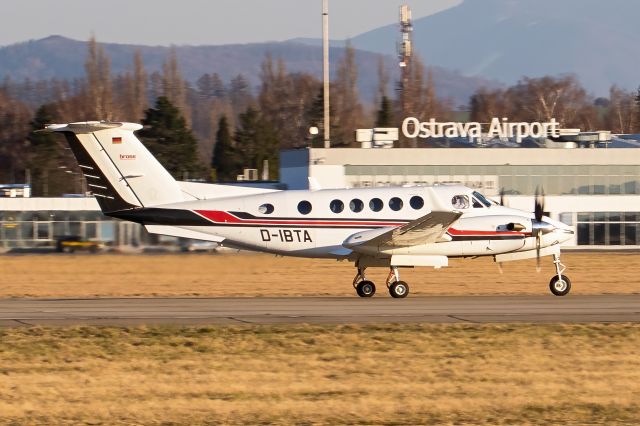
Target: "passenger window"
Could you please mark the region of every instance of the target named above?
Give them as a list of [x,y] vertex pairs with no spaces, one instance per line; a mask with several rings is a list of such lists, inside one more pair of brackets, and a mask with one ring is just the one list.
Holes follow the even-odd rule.
[[477,199],[473,198],[472,197],[473,204],[473,208],[482,208],[483,206]]
[[394,197],[389,200],[389,206],[392,210],[397,211],[401,210],[403,206],[403,202],[400,198],[396,197]]
[[418,196],[412,196],[410,200],[410,205],[413,209],[418,210],[423,208],[424,206],[424,201],[422,197]]
[[469,208],[469,200],[468,196],[464,195],[454,195],[451,201],[453,207],[457,209],[465,209]]
[[349,206],[351,210],[352,211],[357,213],[362,211],[364,207],[364,203],[359,199],[354,199],[350,202]]
[[369,205],[370,209],[375,212],[379,212],[383,208],[384,204],[381,199],[377,198],[374,198],[370,200]]
[[258,209],[259,213],[264,214],[270,214],[274,212],[274,206],[271,204],[267,203],[260,205]]
[[310,213],[312,209],[312,206],[310,202],[306,201],[300,201],[298,205],[298,210],[301,214],[305,215]]
[[344,203],[340,200],[336,199],[330,202],[330,210],[334,213],[341,213],[344,209]]

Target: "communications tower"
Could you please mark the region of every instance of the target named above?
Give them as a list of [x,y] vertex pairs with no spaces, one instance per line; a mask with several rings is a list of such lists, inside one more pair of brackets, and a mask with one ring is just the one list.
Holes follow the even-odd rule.
[[412,36],[413,28],[411,15],[411,11],[408,5],[405,4],[400,7],[400,24],[401,40],[398,46],[399,65],[401,70],[400,93],[400,100],[401,112],[403,115],[410,110],[410,100],[406,93],[409,83],[413,45],[412,47]]

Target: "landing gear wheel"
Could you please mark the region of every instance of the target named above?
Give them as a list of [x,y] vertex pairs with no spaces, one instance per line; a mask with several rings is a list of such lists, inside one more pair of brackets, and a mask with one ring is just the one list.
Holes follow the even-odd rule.
[[389,291],[390,295],[394,298],[406,298],[409,293],[409,287],[407,283],[403,281],[397,281],[392,283],[389,287]]
[[358,296],[363,297],[371,297],[375,294],[376,290],[375,284],[371,281],[364,280],[357,284],[356,289]]
[[551,292],[556,296],[563,296],[567,295],[570,291],[571,287],[571,282],[569,278],[565,275],[560,276],[556,275],[550,281],[549,287]]

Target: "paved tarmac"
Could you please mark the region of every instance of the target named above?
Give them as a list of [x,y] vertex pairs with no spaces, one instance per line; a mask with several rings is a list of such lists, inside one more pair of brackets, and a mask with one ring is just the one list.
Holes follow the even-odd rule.
[[500,296],[410,297],[398,300],[383,296],[366,299],[355,297],[289,297],[267,298],[106,298],[84,299],[0,299],[0,326],[9,327],[39,325],[43,326],[173,324],[181,325],[202,324],[230,324],[345,323],[388,323],[392,322],[419,323],[506,323],[511,322],[544,323],[627,322],[640,322],[640,295],[605,295],[556,297],[550,296]]

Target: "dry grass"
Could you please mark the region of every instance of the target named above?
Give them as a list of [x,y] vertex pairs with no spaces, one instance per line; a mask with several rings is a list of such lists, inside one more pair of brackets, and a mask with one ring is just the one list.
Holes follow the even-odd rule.
[[60,329],[0,329],[0,423],[5,424],[267,424],[560,424],[635,424],[640,417],[640,324],[600,325],[483,325],[269,326],[174,328],[111,328],[83,327]]
[[[351,284],[355,269],[351,263],[326,260],[287,258],[256,254],[224,254],[220,255],[62,255],[0,256],[0,297],[72,297],[95,296],[176,296],[180,295],[229,296],[330,295],[353,295]],[[548,280],[555,274],[551,260],[548,256],[542,260],[543,270],[538,275],[535,271],[535,261],[510,262],[503,265],[504,273],[500,275],[497,265],[490,259],[452,259],[449,268],[438,270],[428,268],[402,269],[402,278],[410,283],[412,294],[548,294]],[[562,260],[568,267],[567,273],[573,281],[573,294],[640,293],[640,255],[633,253],[565,253]],[[367,270],[369,278],[382,285],[388,271],[382,267]]]

